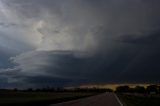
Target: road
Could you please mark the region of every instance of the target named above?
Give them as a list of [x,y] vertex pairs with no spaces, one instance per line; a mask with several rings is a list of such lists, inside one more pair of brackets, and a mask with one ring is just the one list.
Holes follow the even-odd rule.
[[114,93],[106,93],[102,94],[86,98],[84,98],[80,99],[67,102],[61,103],[50,105],[51,106],[123,106],[117,97]]

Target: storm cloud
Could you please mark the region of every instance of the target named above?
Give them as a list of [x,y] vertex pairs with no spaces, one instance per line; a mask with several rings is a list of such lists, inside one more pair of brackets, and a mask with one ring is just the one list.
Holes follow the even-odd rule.
[[112,82],[117,83],[135,82],[139,83],[144,82],[159,82],[160,56],[159,57],[160,49],[160,16],[159,12],[160,8],[158,0],[101,0],[33,0],[0,0],[0,74],[0,78],[2,81],[1,87],[27,87],[26,85],[33,87],[48,86],[62,86],[86,83]]

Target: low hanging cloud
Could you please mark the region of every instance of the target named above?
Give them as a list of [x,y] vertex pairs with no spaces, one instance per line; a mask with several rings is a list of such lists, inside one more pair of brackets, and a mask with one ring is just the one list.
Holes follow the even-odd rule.
[[115,0],[67,0],[69,1],[61,0],[28,0],[30,1],[22,0],[0,0],[0,44],[1,54],[0,59],[2,60],[0,63],[0,78],[6,81],[5,87],[17,86],[28,83],[28,86],[40,86],[39,82],[44,82],[43,87],[51,84],[60,85],[67,85],[76,83],[103,82],[159,82],[158,75],[160,75],[158,71],[160,69],[159,64],[159,31],[160,27],[159,2],[158,0],[151,1],[147,0],[131,1],[133,0],[123,0],[119,1]]

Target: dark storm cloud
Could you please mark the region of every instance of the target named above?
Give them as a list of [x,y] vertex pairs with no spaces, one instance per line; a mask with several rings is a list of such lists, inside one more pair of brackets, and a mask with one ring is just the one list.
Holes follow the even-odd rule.
[[0,26],[5,27],[17,26],[16,25],[15,23],[8,23],[0,22]]
[[118,39],[121,41],[125,43],[141,44],[152,45],[157,46],[155,44],[159,45],[158,44],[156,44],[160,42],[160,35],[159,37],[160,33],[159,31],[154,31],[152,32],[151,32],[145,35],[146,36],[140,35],[126,35],[122,37],[124,38]]
[[136,48],[139,48],[139,50],[136,54],[136,55],[132,60],[126,67],[123,74],[124,74],[125,78],[125,79],[129,79],[129,78],[131,79],[129,80],[134,79],[136,83],[136,81],[140,81],[145,82],[145,81],[152,82],[159,82],[159,78],[160,72],[159,73],[160,67],[160,60],[159,62],[160,56],[159,57],[160,49],[160,33],[156,31],[155,32],[151,32],[151,33],[141,37],[137,38],[128,37],[128,38],[125,37],[123,41],[124,42],[133,45],[135,45]]
[[[26,84],[30,86],[46,86],[51,84],[60,86],[61,85],[90,82],[160,82],[158,77],[160,74],[159,70],[160,48],[160,35],[159,31],[160,27],[160,16],[159,12],[160,8],[159,4],[159,0],[91,0],[28,0],[26,3],[26,0],[1,0],[0,5],[1,13],[5,16],[1,19],[0,30],[3,35],[0,38],[0,44],[5,45],[3,51],[1,51],[1,66],[4,66],[0,70],[1,76],[7,84],[13,86],[17,84],[17,86]],[[10,47],[18,49],[18,53],[14,54],[5,55],[4,51],[10,52],[15,50],[8,47]],[[5,43],[11,39],[11,43]],[[5,63],[10,59],[11,63]],[[9,23],[15,23],[12,25]],[[39,83],[43,81],[43,84]]]
[[2,68],[6,68],[12,66],[10,63],[11,62],[7,59],[11,57],[9,56],[13,56],[7,53],[2,50],[0,50],[0,61],[1,59],[0,64],[1,69]]

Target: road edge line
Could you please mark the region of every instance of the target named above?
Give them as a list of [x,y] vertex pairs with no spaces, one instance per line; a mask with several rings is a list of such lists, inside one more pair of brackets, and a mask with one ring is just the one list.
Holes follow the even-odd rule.
[[114,95],[120,105],[120,106],[124,106],[116,94],[114,92]]

